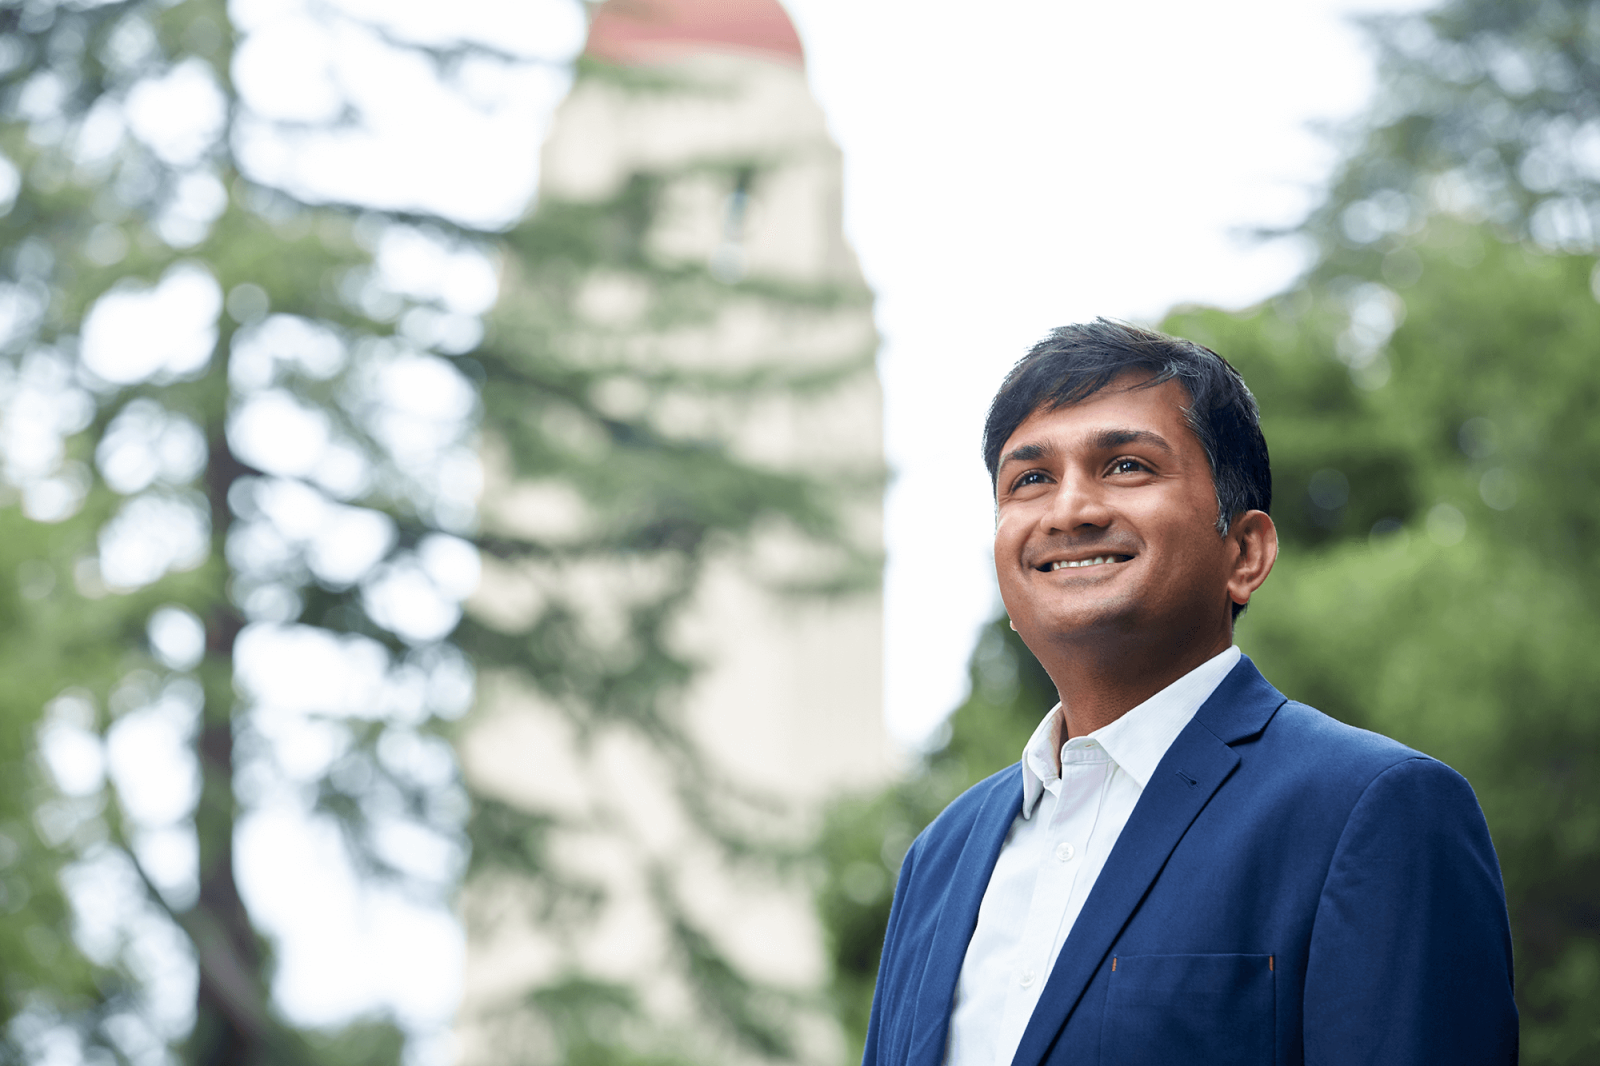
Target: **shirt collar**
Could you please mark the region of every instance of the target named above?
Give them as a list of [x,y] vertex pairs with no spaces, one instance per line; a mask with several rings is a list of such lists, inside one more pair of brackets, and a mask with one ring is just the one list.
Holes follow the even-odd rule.
[[[1102,728],[1089,733],[1087,739],[1095,740],[1112,760],[1135,780],[1142,792],[1170,745],[1243,656],[1238,646],[1231,646]],[[1062,725],[1058,703],[1044,718],[1026,744],[1022,757],[1023,795],[1022,816],[1030,818],[1046,786],[1058,778]]]

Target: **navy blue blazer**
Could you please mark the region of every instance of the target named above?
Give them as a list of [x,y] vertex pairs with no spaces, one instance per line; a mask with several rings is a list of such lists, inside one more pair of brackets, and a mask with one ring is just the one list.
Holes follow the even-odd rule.
[[[1149,781],[1070,932],[1013,1059],[1014,1066],[1349,1064],[1512,1064],[1518,1052],[1510,935],[1499,867],[1480,808],[1467,782],[1447,766],[1379,735],[1350,727],[1280,695],[1244,657],[1182,731]],[[940,1066],[957,979],[991,870],[1021,804],[1021,765],[1013,765],[959,796],[914,842],[902,864],[879,972],[864,1059],[865,1066]]]

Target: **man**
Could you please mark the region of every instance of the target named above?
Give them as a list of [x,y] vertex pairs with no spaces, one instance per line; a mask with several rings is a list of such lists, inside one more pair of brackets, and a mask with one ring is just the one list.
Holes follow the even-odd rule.
[[1512,996],[1510,939],[1499,869],[1481,812],[1467,783],[1447,766],[1380,736],[1346,726],[1278,693],[1232,643],[1233,622],[1268,576],[1276,557],[1268,456],[1254,401],[1235,370],[1213,352],[1189,342],[1106,321],[1058,329],[1013,368],[990,407],[983,448],[996,493],[995,567],[1011,623],[1051,676],[1060,697],[1015,764],[964,793],[917,839],[904,859],[884,947],[865,1055],[866,1066],[1037,1066],[1041,1064],[1483,1064],[1515,1062],[1517,1018]]

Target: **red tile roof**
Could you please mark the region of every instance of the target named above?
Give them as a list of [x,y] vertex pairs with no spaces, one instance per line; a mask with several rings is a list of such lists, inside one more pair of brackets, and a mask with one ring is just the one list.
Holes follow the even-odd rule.
[[803,66],[803,48],[793,25],[778,0],[605,0],[592,20],[586,53],[595,58],[623,65],[642,64],[692,53],[712,51],[753,52]]

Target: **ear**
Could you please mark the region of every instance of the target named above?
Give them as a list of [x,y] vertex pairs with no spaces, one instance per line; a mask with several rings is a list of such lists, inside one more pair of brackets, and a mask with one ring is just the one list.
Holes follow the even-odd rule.
[[1275,526],[1268,514],[1258,510],[1250,510],[1235,518],[1226,537],[1235,550],[1227,587],[1231,602],[1241,605],[1248,604],[1251,596],[1264,582],[1272,569],[1278,554],[1278,539]]

